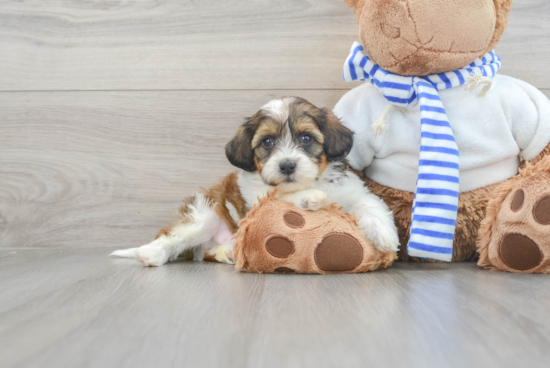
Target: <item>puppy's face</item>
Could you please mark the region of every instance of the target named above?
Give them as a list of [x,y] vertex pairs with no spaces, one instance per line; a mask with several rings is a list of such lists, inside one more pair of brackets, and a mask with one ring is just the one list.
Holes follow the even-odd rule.
[[226,156],[233,165],[250,172],[258,171],[265,183],[285,191],[293,191],[306,189],[318,178],[326,166],[330,162],[342,160],[349,152],[353,143],[353,133],[341,124],[337,118],[329,111],[325,109],[319,109],[304,99],[293,97],[283,97],[269,102],[243,124],[235,137],[226,147]]

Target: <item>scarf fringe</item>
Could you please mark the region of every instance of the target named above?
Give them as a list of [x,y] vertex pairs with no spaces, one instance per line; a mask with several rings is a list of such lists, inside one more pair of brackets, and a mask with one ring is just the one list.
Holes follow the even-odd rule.
[[492,87],[492,79],[488,77],[482,76],[479,72],[472,72],[469,77],[466,81],[464,85],[466,90],[470,92],[475,91],[481,86],[483,86],[482,90],[479,92],[478,97],[484,97]]
[[389,128],[389,124],[387,122],[387,118],[390,113],[394,110],[396,110],[402,113],[406,112],[406,109],[394,105],[390,103],[384,109],[380,116],[371,126],[372,131],[374,136],[378,136],[385,132]]

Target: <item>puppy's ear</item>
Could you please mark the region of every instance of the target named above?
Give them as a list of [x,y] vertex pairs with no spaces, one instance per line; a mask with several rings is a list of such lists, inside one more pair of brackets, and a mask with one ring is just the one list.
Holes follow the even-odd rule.
[[324,108],[320,110],[320,114],[318,124],[320,129],[324,136],[324,141],[323,148],[328,162],[330,162],[343,160],[347,156],[351,149],[353,144],[353,132],[342,124],[336,116],[330,111]]
[[254,172],[256,169],[254,159],[254,152],[251,145],[255,130],[253,128],[253,124],[248,118],[247,122],[240,127],[236,135],[226,146],[226,157],[232,165],[249,172]]

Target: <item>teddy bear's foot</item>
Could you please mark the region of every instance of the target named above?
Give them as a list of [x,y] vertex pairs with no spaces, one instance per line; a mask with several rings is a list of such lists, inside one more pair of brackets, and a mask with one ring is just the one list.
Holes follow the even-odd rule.
[[396,257],[396,252],[378,250],[370,241],[363,237],[354,216],[341,212],[334,204],[318,211],[306,211],[290,203],[280,201],[269,196],[260,201],[243,222],[236,236],[234,255],[237,269],[250,272],[267,273],[353,273],[370,271],[390,266]]
[[479,246],[480,258],[478,264],[488,269],[522,273],[550,273],[550,169],[550,159],[543,163],[529,167],[518,176],[503,184],[497,197],[488,204],[487,215],[481,226]]

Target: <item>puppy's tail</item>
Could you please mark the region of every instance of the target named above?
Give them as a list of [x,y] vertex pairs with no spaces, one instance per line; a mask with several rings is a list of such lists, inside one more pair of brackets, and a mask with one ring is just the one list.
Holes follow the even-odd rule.
[[131,249],[127,249],[117,250],[111,253],[110,256],[114,256],[126,258],[135,258],[137,248],[129,248]]

